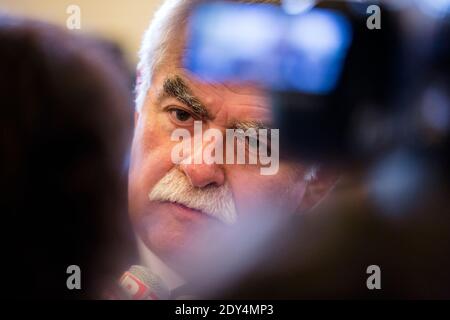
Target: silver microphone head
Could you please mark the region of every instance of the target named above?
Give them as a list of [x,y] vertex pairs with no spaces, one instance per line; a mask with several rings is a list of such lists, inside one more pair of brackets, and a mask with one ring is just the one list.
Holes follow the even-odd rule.
[[128,271],[123,274],[119,281],[120,285],[130,299],[135,300],[164,300],[169,299],[170,291],[159,276],[151,272],[148,268],[134,264]]

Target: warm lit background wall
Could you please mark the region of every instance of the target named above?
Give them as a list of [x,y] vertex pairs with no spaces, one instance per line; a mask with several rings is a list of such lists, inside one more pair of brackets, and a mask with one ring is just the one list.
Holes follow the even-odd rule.
[[78,5],[81,10],[81,30],[75,32],[83,32],[92,33],[114,41],[120,45],[126,54],[128,61],[134,65],[137,61],[137,54],[142,36],[154,12],[163,0],[0,0],[0,11],[10,13],[23,15],[55,23],[66,27],[66,22],[69,16],[66,12],[69,5]]

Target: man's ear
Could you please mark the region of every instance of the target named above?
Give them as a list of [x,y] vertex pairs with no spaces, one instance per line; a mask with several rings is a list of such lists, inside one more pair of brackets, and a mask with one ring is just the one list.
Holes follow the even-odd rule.
[[338,179],[339,175],[337,171],[333,169],[327,169],[314,167],[306,174],[304,178],[307,185],[305,191],[304,197],[300,206],[300,212],[310,210],[323,200],[335,185]]

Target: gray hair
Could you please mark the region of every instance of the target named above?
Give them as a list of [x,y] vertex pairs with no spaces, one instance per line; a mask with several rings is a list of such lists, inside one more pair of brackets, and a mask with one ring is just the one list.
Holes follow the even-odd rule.
[[[152,80],[152,76],[167,56],[170,46],[174,44],[174,39],[182,37],[185,31],[183,26],[186,26],[189,15],[192,9],[198,4],[207,2],[207,0],[165,0],[161,6],[155,13],[149,27],[144,35],[139,54],[138,72],[139,72],[136,88],[136,110],[140,111],[143,105]],[[281,0],[230,0],[228,1],[247,3],[269,3],[279,5],[281,4]]]

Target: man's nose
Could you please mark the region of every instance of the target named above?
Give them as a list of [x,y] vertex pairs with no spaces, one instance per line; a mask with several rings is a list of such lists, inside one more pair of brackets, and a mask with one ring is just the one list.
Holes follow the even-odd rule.
[[[180,164],[180,168],[186,175],[189,179],[192,186],[201,188],[205,187],[209,185],[213,185],[220,186],[224,184],[225,180],[225,174],[222,165],[215,163],[208,164],[202,159],[201,163],[195,163],[194,159],[196,154],[192,154],[191,156]],[[198,158],[199,153],[203,154],[203,147],[200,148],[196,151]]]

